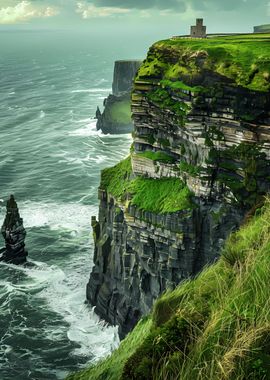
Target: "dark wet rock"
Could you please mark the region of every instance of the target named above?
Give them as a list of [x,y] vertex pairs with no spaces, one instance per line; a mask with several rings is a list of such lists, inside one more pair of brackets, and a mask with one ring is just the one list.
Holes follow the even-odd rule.
[[2,234],[5,240],[5,248],[0,249],[0,260],[9,263],[16,264],[20,264],[25,263],[28,253],[25,249],[25,243],[26,233],[25,229],[23,225],[23,220],[20,216],[17,204],[12,194],[7,202],[6,209],[7,207],[6,216],[4,222],[1,229]]

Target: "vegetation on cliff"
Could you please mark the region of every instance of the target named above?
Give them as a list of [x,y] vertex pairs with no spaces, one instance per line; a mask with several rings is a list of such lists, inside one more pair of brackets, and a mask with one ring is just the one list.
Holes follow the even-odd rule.
[[270,375],[270,320],[269,287],[270,265],[270,200],[268,199],[263,207],[237,232],[232,234],[227,241],[221,257],[217,263],[207,268],[193,280],[189,280],[179,286],[173,291],[167,291],[155,304],[151,315],[140,322],[121,344],[119,349],[108,359],[87,370],[69,378],[75,380],[101,380],[135,380],[168,379],[191,380],[219,380],[268,379]]
[[188,188],[181,180],[173,178],[158,179],[154,179],[132,176],[131,159],[129,157],[112,168],[106,169],[102,171],[100,188],[118,199],[122,201],[129,200],[131,204],[135,205],[140,209],[156,213],[169,213],[179,211],[186,209],[191,209],[195,207],[192,201],[192,193]]
[[178,38],[161,41],[153,45],[149,52],[147,59],[141,67],[138,73],[138,78],[163,77],[163,80],[176,81],[182,81],[196,88],[196,83],[203,70],[210,70],[214,73],[218,74],[227,78],[238,86],[242,86],[254,91],[268,91],[270,87],[270,34],[253,34],[255,35],[231,36],[202,39]]
[[[180,177],[185,181],[187,177],[197,177],[198,181],[207,182],[209,187],[218,187],[223,194],[227,194],[231,201],[248,209],[258,202],[270,184],[270,169],[265,147],[265,138],[257,136],[260,125],[268,125],[270,78],[270,34],[260,35],[250,35],[217,37],[205,39],[175,38],[158,42],[152,46],[138,73],[135,83],[133,109],[135,117],[135,152],[141,154],[158,153],[171,154],[180,169]],[[200,144],[194,149],[184,134],[191,135],[195,141],[200,137]],[[141,118],[143,108],[146,116]],[[159,143],[162,139],[166,144]],[[149,123],[151,128],[146,129]]]

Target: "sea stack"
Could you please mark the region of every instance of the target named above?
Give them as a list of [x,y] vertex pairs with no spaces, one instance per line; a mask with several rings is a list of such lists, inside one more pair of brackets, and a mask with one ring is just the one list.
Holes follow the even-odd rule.
[[23,225],[23,220],[20,216],[17,204],[13,195],[12,194],[7,202],[6,209],[6,216],[3,224],[1,230],[3,236],[5,240],[5,248],[0,249],[0,260],[8,263],[17,264],[21,264],[25,263],[28,253],[25,249],[25,245],[26,231]]

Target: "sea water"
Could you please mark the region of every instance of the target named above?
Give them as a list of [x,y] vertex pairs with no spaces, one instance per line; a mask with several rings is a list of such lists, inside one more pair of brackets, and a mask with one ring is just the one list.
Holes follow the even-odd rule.
[[[5,216],[5,202],[10,194],[14,194],[27,231],[26,245],[29,252],[29,260],[35,266],[29,267],[0,264],[0,380],[21,379],[62,379],[69,373],[93,363],[107,355],[119,344],[117,328],[108,326],[95,315],[90,305],[85,303],[86,286],[93,263],[93,243],[90,224],[91,216],[98,213],[97,191],[101,169],[113,165],[128,154],[131,140],[131,135],[106,136],[96,131],[95,110],[110,92],[114,59],[141,58],[145,51],[136,51],[130,44],[115,46],[105,38],[103,42],[86,34],[68,35],[64,32],[1,32],[0,83],[0,225]],[[4,244],[1,236],[0,246]]]

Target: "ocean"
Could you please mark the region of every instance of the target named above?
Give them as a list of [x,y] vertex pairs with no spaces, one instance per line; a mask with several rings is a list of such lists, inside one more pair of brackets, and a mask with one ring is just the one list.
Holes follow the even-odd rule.
[[[26,247],[29,252],[29,260],[35,266],[29,267],[0,264],[0,380],[53,379],[63,379],[69,373],[85,367],[108,355],[119,343],[117,328],[108,326],[95,315],[90,305],[85,303],[85,295],[93,258],[93,243],[90,224],[92,215],[98,215],[97,192],[101,169],[113,165],[128,154],[131,141],[131,135],[105,136],[96,131],[94,117],[96,108],[111,91],[114,59],[141,59],[145,54],[145,46],[136,48],[127,41],[116,46],[105,38],[92,37],[86,33],[68,34],[64,31],[54,32],[15,31],[11,32],[1,32],[0,51],[0,221],[2,225],[5,213],[5,203],[10,194],[14,194],[27,231]],[[0,246],[4,243],[1,235]]]

